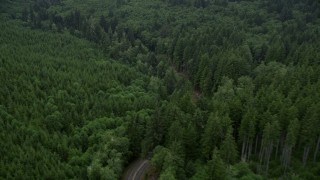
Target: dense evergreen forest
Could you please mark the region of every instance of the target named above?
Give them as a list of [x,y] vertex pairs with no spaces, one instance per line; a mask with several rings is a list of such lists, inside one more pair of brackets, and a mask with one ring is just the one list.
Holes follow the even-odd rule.
[[146,179],[151,176],[164,180],[183,179],[204,180],[243,179],[320,179],[320,62],[320,2],[316,0],[81,0],[0,0],[0,179],[120,179],[126,166],[137,157],[150,157],[152,168],[145,174]]

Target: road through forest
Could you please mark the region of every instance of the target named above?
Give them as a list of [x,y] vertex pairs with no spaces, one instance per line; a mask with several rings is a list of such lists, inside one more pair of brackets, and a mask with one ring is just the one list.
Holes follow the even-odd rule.
[[149,161],[145,159],[138,159],[129,165],[129,166],[125,172],[124,176],[123,176],[122,180],[140,180],[144,177],[143,176],[145,173],[150,167]]

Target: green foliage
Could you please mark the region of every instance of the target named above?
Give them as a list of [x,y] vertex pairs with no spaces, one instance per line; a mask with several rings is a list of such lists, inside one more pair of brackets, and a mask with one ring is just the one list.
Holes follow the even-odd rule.
[[203,135],[202,142],[203,147],[202,150],[204,157],[209,158],[213,149],[213,147],[217,146],[221,143],[223,136],[224,138],[222,123],[222,119],[221,119],[215,114],[210,114],[206,128]]
[[216,179],[220,179],[222,180],[227,178],[227,173],[226,166],[220,156],[219,152],[217,148],[216,147],[213,151],[212,158],[209,162],[208,160],[208,171],[209,179],[213,180]]
[[229,171],[229,178],[232,179],[238,179],[247,180],[251,179],[256,180],[262,180],[263,178],[261,176],[257,175],[253,172],[252,171],[247,163],[246,163],[242,161],[231,167],[231,169]]
[[[3,177],[11,178],[15,174],[21,176],[14,171],[28,172],[24,177],[29,178],[38,178],[47,176],[52,178],[75,177],[82,179],[87,177],[95,179],[99,177],[108,177],[112,179],[117,179],[122,171],[124,163],[129,157],[129,140],[126,136],[126,126],[120,126],[125,120],[114,117],[115,114],[119,116],[124,115],[126,111],[134,110],[138,112],[147,106],[152,107],[148,98],[153,98],[153,94],[147,94],[143,87],[134,85],[124,86],[138,77],[145,78],[133,69],[114,62],[105,60],[103,55],[98,50],[94,50],[94,45],[86,41],[78,39],[66,34],[62,35],[24,29],[20,25],[9,22],[1,24],[1,66],[6,68],[1,70],[1,81],[5,85],[1,87],[1,121],[6,124],[1,125],[2,132],[6,133],[6,143],[2,147],[6,147],[1,154],[6,158],[2,161],[7,161],[7,158],[13,160],[4,167],[6,172]],[[133,76],[125,78],[119,76],[123,71]],[[34,162],[32,166],[22,163],[26,161]],[[86,167],[93,167],[88,169],[86,174]],[[14,48],[16,53],[11,53]],[[126,91],[132,91],[128,95]],[[9,89],[13,90],[11,94]],[[19,122],[15,125],[11,124]]]
[[320,42],[319,19],[320,5],[319,1],[287,0],[263,0],[259,1],[237,0],[115,0],[87,0],[79,2],[74,0],[52,0],[16,1],[2,0],[0,4],[0,146],[0,179],[119,179],[126,165],[135,158],[151,156],[151,163],[154,168],[154,175],[162,179],[277,179],[281,178],[298,179],[319,179],[319,159],[320,137],[319,122],[320,80],[319,52]]
[[237,148],[234,137],[233,136],[233,131],[231,127],[227,132],[224,140],[221,145],[221,149],[220,153],[223,160],[228,164],[232,164],[236,162],[237,162],[238,153]]

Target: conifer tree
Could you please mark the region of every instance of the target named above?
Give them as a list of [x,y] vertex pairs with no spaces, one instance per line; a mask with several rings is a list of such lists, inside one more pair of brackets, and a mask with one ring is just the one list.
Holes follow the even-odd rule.
[[208,171],[209,179],[212,180],[220,179],[222,180],[226,179],[227,175],[226,166],[222,159],[221,159],[220,155],[219,150],[215,147],[212,154],[212,159],[208,161]]
[[227,132],[225,136],[225,138],[221,145],[220,151],[221,157],[225,162],[227,164],[232,164],[236,162],[237,162],[238,155],[237,146],[235,142],[235,140],[233,136],[233,131],[232,127],[230,127]]
[[223,137],[223,128],[222,123],[220,119],[217,114],[212,114],[214,113],[210,114],[202,139],[202,152],[205,158],[209,159],[211,153],[214,147],[219,145]]

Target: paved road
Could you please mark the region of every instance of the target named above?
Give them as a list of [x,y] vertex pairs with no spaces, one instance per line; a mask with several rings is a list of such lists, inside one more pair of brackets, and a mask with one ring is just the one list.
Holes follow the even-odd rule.
[[121,179],[126,180],[141,180],[146,171],[150,168],[150,165],[148,160],[144,160],[141,159],[137,160],[132,163],[131,164],[126,171],[124,177]]

